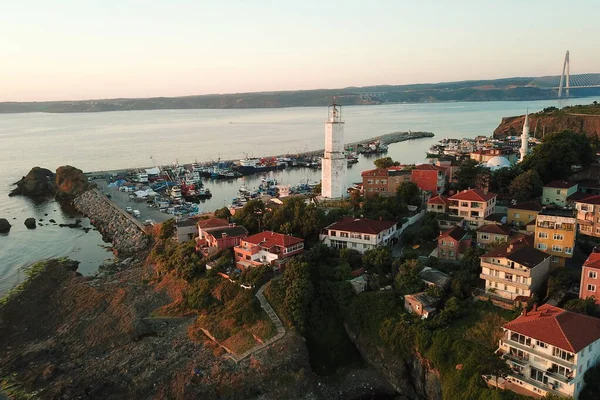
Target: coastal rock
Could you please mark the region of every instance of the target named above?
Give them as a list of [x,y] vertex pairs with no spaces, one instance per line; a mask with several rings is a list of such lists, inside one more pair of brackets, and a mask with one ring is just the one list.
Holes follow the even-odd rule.
[[0,219],[0,233],[7,233],[10,231],[11,227],[11,225],[7,219],[1,218]]
[[34,167],[29,172],[29,173],[20,180],[14,184],[18,186],[10,192],[8,196],[22,195],[35,197],[52,195],[54,192],[54,173],[46,168]]
[[[541,113],[531,114],[529,116],[530,135],[540,138],[545,134],[566,130],[570,130],[576,133],[584,133],[590,136],[600,136],[600,115],[569,114],[564,112],[558,113]],[[525,115],[520,116],[504,117],[499,126],[495,129],[493,134],[494,138],[504,138],[509,136],[521,135],[524,123]]]
[[49,222],[51,223],[55,223],[57,222],[53,219],[49,219],[48,223]]
[[25,226],[29,229],[35,229],[36,227],[36,222],[35,218],[27,218],[24,223]]
[[68,165],[59,167],[56,172],[55,184],[56,186],[56,196],[59,198],[73,198],[85,192],[95,186],[89,183],[86,177],[80,169]]

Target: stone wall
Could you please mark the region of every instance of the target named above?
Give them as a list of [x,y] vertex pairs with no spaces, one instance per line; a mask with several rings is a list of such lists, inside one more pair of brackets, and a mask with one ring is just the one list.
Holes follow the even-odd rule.
[[128,214],[117,206],[105,196],[101,194],[98,190],[94,189],[86,192],[75,198],[74,205],[78,211],[88,217],[93,225],[107,238],[113,243],[113,248],[120,254],[134,253],[147,248],[150,243],[150,238],[145,234],[143,226],[132,216]]

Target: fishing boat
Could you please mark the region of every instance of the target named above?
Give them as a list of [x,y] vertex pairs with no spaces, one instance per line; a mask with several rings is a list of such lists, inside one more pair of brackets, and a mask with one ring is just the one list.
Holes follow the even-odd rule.
[[280,161],[273,157],[260,159],[256,158],[247,158],[239,160],[238,164],[235,167],[238,172],[244,175],[248,175],[256,173],[272,171],[286,168],[288,162]]

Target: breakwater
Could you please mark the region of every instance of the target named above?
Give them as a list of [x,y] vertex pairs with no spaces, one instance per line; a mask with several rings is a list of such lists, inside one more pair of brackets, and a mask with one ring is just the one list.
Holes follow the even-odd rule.
[[87,216],[91,222],[102,234],[106,238],[110,240],[113,244],[113,248],[120,254],[130,254],[146,249],[150,243],[150,239],[144,230],[144,226],[132,216],[125,212],[96,189],[92,189],[75,198],[74,205],[78,211]]

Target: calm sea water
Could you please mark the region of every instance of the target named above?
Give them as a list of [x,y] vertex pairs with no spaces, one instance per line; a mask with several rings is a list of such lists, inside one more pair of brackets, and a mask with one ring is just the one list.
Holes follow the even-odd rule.
[[[323,148],[326,110],[321,108],[289,108],[283,109],[231,110],[173,110],[64,114],[47,114],[41,113],[0,115],[0,218],[8,218],[13,225],[11,232],[0,237],[0,294],[23,279],[22,267],[40,259],[58,256],[69,256],[82,262],[80,272],[92,274],[102,260],[109,257],[97,232],[89,232],[49,225],[30,231],[22,224],[27,217],[54,219],[59,223],[72,221],[76,216],[62,210],[53,200],[37,204],[26,198],[7,196],[13,183],[36,165],[54,170],[61,165],[70,164],[87,171],[153,166],[152,157],[159,164],[200,162],[221,159],[237,159],[245,157],[299,152]],[[391,146],[388,155],[403,163],[417,163],[425,160],[425,151],[434,143],[445,137],[457,138],[491,134],[504,116],[523,114],[526,108],[534,112],[546,107],[590,103],[600,97],[560,101],[403,104],[376,106],[353,106],[343,108],[346,143],[397,131],[432,131],[437,137],[399,143]],[[206,183],[215,196],[201,205],[202,211],[210,211],[229,203],[241,185],[240,181],[220,182],[210,181]],[[301,181],[320,181],[320,171],[298,169],[274,174],[281,184],[296,184]],[[348,182],[359,182],[361,170],[372,168],[372,159],[361,158],[360,162],[348,170]],[[247,179],[247,186],[258,186],[261,176]]]

